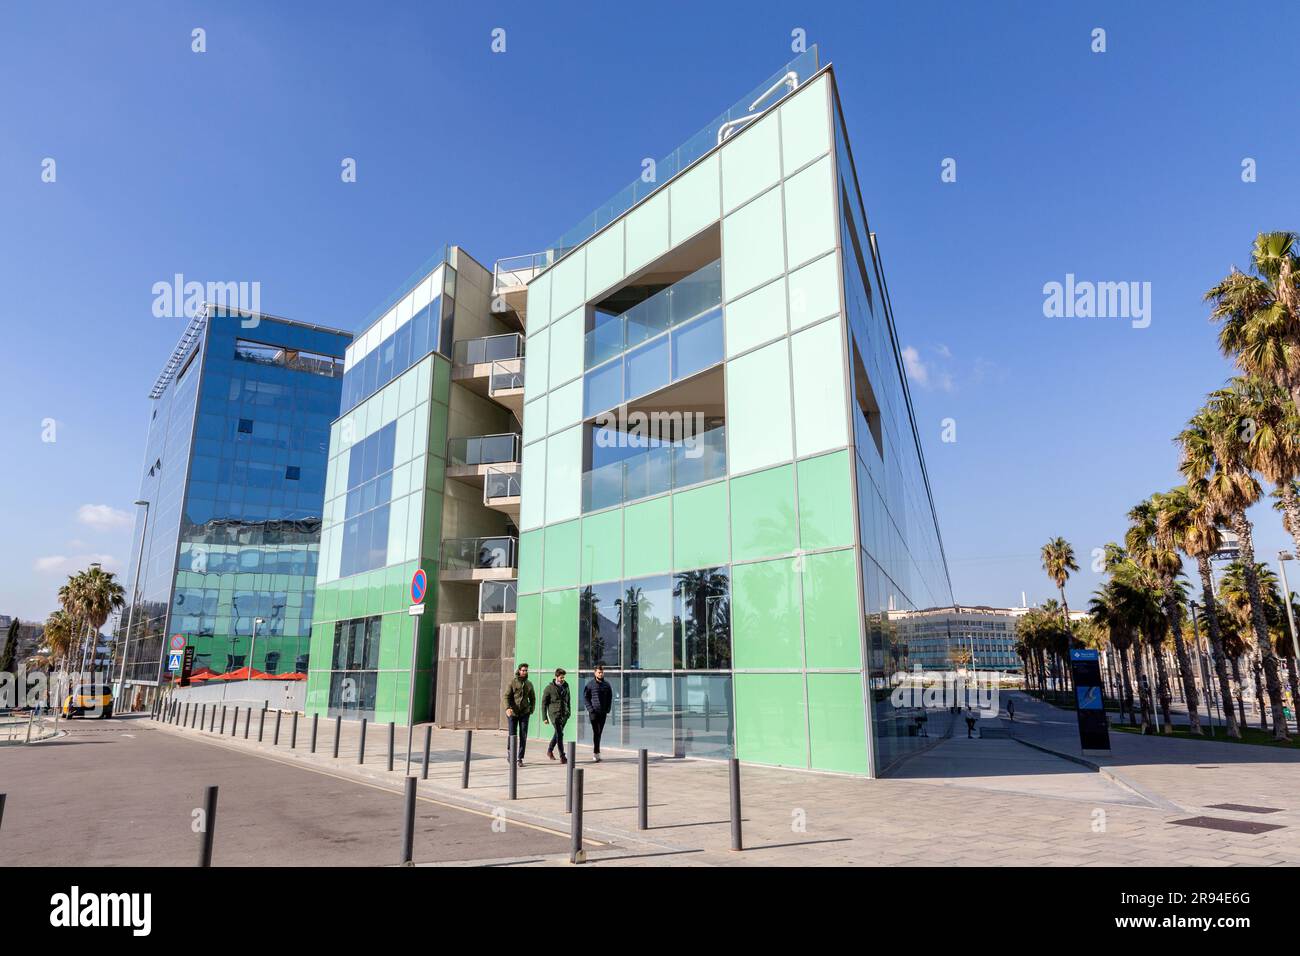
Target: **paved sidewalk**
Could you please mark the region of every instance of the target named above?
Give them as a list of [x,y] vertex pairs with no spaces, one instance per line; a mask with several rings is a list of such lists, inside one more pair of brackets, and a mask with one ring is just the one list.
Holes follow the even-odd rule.
[[[592,764],[587,748],[578,748],[584,772],[586,836],[605,845],[590,848],[589,860],[598,865],[738,865],[1005,864],[1028,865],[1275,864],[1300,862],[1300,822],[1288,808],[1287,828],[1257,835],[1175,826],[1169,822],[1189,814],[1151,805],[1079,766],[1006,739],[967,740],[962,733],[903,764],[894,778],[879,780],[751,766],[742,767],[745,853],[730,852],[729,796],[726,763],[694,759],[650,758],[650,830],[636,831],[636,754],[608,750],[601,765]],[[472,809],[510,821],[566,831],[563,767],[530,743],[529,760],[518,776],[518,801],[508,801],[504,734],[475,731],[469,790],[460,789],[463,732],[433,729],[429,778],[418,786],[422,797]],[[395,770],[387,772],[387,725],[368,728],[365,764],[358,765],[359,724],[344,722],[338,760],[332,758],[333,721],[320,721],[317,754],[307,754],[311,721],[300,721],[297,749],[289,750],[287,716],[278,746],[271,745],[270,717],[264,744],[243,740],[243,717],[236,738],[227,737],[143,721],[160,732],[184,734],[376,786],[401,788],[405,767],[405,728],[398,728]],[[533,865],[568,863],[565,854],[518,863]],[[1046,712],[1033,716],[1049,733],[1056,716]],[[1018,698],[1017,729],[1023,712],[1038,702]],[[416,750],[422,749],[424,726],[415,729]]]

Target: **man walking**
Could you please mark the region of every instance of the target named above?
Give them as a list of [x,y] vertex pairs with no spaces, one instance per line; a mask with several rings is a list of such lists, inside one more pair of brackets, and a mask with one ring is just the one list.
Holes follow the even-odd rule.
[[584,703],[588,713],[593,737],[593,762],[600,762],[600,742],[606,719],[612,708],[612,689],[609,683],[604,680],[604,667],[597,664],[592,680],[587,683],[583,693]]
[[562,668],[556,668],[553,681],[548,684],[544,690],[541,703],[543,722],[551,724],[554,729],[554,733],[547,750],[548,759],[555,760],[554,750],[558,745],[560,752],[559,760],[563,764],[568,764],[564,749],[563,732],[571,713],[570,689],[566,682],[566,671]]
[[523,767],[529,719],[535,705],[535,693],[531,684],[528,680],[528,664],[524,663],[519,665],[513,678],[504,695],[509,735],[517,735],[517,764]]

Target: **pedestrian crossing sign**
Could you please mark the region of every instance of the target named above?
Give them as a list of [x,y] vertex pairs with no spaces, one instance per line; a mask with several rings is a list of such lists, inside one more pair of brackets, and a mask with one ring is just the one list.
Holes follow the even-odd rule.
[[168,670],[174,672],[180,672],[182,665],[182,660],[183,652],[177,651],[169,653],[168,664]]

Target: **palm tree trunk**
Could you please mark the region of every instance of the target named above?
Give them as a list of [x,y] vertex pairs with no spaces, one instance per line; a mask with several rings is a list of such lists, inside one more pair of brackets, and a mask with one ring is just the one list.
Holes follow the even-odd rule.
[[1134,711],[1132,689],[1129,670],[1128,651],[1123,648],[1119,650],[1122,680],[1122,704],[1121,711],[1126,708],[1128,713],[1129,722],[1131,726],[1137,726],[1137,719]]
[[1167,734],[1173,734],[1173,724],[1170,706],[1171,699],[1167,674],[1163,655],[1152,638],[1149,643],[1157,677],[1157,689],[1159,704],[1164,721],[1163,732]]
[[1235,686],[1237,690],[1236,699],[1238,714],[1239,727],[1244,730],[1248,726],[1244,706],[1244,686],[1240,672],[1240,657],[1235,657],[1231,660]]
[[1289,740],[1286,721],[1282,713],[1282,695],[1277,658],[1268,636],[1263,603],[1255,563],[1252,528],[1243,511],[1239,510],[1232,515],[1233,530],[1238,534],[1241,559],[1251,607],[1251,613],[1257,647],[1263,666],[1265,681],[1273,717],[1273,737],[1278,740]]
[[1242,733],[1233,713],[1231,689],[1228,677],[1225,657],[1219,625],[1217,603],[1214,597],[1210,563],[1207,557],[1198,557],[1198,567],[1203,589],[1202,598],[1216,676],[1224,705],[1223,710],[1228,734],[1230,738],[1240,739]]
[[1188,652],[1182,636],[1181,617],[1179,603],[1170,592],[1165,599],[1165,610],[1172,632],[1181,687],[1189,716],[1189,728],[1191,733],[1199,735],[1203,733],[1198,712],[1199,698]]
[[[1294,656],[1288,656],[1287,661],[1289,679],[1292,696],[1292,706],[1293,716],[1296,712],[1297,706],[1300,706],[1300,674],[1297,673],[1297,658]],[[1300,728],[1300,717],[1297,717],[1297,724]]]
[[[1133,646],[1133,654],[1141,711],[1141,725],[1143,734],[1148,733],[1155,723],[1149,695],[1150,683],[1146,677],[1142,649],[1139,643],[1135,642]],[[1142,689],[1146,684],[1146,692]]]
[[[1263,704],[1265,689],[1261,677],[1261,665],[1256,657],[1251,663],[1251,668],[1255,683],[1256,699],[1259,703],[1260,730],[1267,732],[1269,728]],[[1274,720],[1282,714],[1281,708],[1276,708],[1274,712]],[[1283,725],[1285,730],[1285,722]]]

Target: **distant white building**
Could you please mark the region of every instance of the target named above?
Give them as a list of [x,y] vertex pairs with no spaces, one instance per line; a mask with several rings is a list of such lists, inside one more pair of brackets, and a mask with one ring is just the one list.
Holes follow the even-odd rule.
[[[1027,606],[1004,608],[979,605],[956,605],[909,611],[891,612],[889,616],[900,643],[906,644],[909,666],[919,664],[923,670],[952,668],[952,653],[962,649],[972,652],[974,669],[1019,672],[1024,664],[1015,651],[1016,621],[1030,610]],[[1086,611],[1070,610],[1071,621],[1088,617]]]

